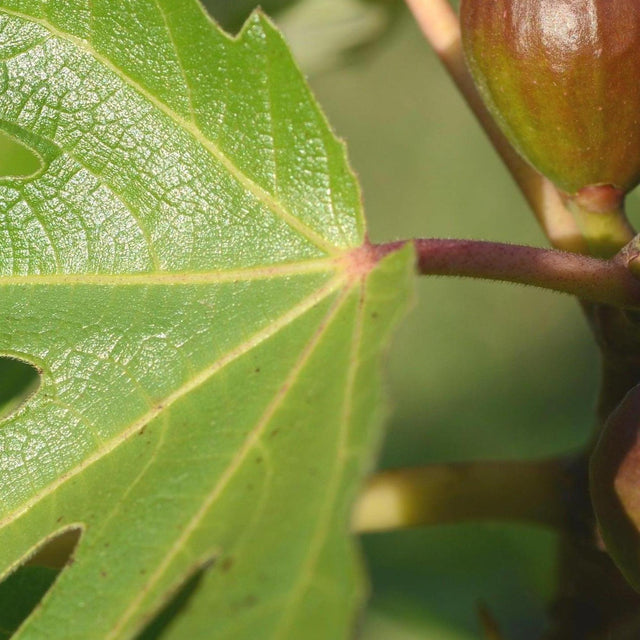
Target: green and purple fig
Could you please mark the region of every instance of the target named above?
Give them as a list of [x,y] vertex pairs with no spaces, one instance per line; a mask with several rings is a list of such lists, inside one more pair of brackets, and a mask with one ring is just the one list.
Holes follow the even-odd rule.
[[640,384],[631,390],[609,417],[590,461],[590,487],[592,502],[598,522],[601,537],[611,557],[633,587],[640,592]]
[[600,197],[619,206],[625,194],[640,182],[640,0],[461,0],[461,21],[463,44],[468,65],[486,105],[513,146],[541,173],[546,176],[564,193],[572,196],[581,193],[587,206],[598,210]]

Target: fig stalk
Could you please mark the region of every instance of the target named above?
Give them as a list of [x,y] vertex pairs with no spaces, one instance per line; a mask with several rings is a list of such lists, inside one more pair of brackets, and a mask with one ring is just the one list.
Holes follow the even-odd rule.
[[590,254],[595,257],[604,258],[610,258],[617,254],[619,250],[633,240],[635,236],[635,231],[627,219],[624,206],[625,192],[610,185],[587,186],[573,195],[562,194],[565,205],[573,215],[588,245]]

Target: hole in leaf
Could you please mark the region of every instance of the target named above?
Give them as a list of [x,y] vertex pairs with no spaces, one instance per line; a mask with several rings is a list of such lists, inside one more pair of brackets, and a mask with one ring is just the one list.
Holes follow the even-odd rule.
[[44,567],[56,570],[60,570],[68,564],[79,541],[81,534],[81,528],[72,528],[64,531],[51,538],[32,555],[29,558],[24,565]]
[[43,160],[41,156],[16,138],[6,133],[0,131],[0,179],[5,178],[24,178],[31,177],[38,173],[43,167]]
[[0,640],[8,640],[36,608],[50,589],[63,568],[69,564],[81,535],[81,528],[65,529],[46,541],[16,569],[0,583]]
[[26,400],[36,392],[40,384],[40,376],[35,367],[24,361],[6,357],[0,357],[0,420],[7,417],[17,410]]
[[160,640],[169,626],[178,616],[184,612],[199,586],[205,573],[213,564],[213,560],[210,560],[196,568],[169,597],[169,599],[147,624],[139,634],[135,640]]

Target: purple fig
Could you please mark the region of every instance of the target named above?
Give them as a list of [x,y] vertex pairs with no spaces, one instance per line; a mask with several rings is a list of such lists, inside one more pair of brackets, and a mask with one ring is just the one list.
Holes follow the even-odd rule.
[[611,557],[633,587],[640,592],[640,384],[631,390],[609,417],[590,461],[590,487],[592,500],[602,539]]
[[590,187],[586,197],[591,198],[593,187],[605,185],[607,199],[620,192],[619,200],[640,182],[640,0],[461,0],[461,22],[464,50],[470,70],[488,108],[511,143],[539,172],[546,176],[565,194],[575,195]]

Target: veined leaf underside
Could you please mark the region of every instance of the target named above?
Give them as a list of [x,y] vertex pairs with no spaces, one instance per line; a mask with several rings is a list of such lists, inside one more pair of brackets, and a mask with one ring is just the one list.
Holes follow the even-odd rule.
[[[74,560],[18,633],[20,638],[129,638],[139,631],[187,575],[210,562],[185,613],[166,630],[167,638],[256,638],[337,637],[347,635],[361,591],[359,572],[347,534],[349,507],[374,447],[379,410],[378,355],[408,293],[411,251],[401,251],[378,263],[367,257],[358,189],[341,144],[332,134],[273,25],[256,13],[236,40],[224,35],[191,0],[54,1],[0,1],[0,127],[39,153],[44,165],[37,175],[0,181],[0,353],[32,362],[43,374],[39,391],[0,425],[0,571],[10,572],[41,540],[68,526],[81,526],[83,533]],[[54,622],[63,616],[73,621],[64,631]]]

